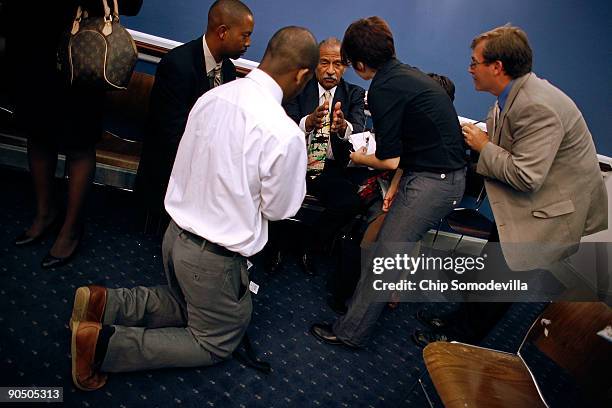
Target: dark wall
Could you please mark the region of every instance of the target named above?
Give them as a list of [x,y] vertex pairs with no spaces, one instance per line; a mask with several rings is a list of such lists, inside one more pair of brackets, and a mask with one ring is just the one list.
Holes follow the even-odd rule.
[[[344,31],[351,22],[361,17],[380,15],[388,21],[394,33],[398,57],[405,62],[417,66],[427,72],[437,72],[449,76],[457,86],[455,105],[459,114],[476,119],[482,119],[495,97],[474,91],[467,67],[470,56],[469,44],[474,36],[493,27],[510,22],[525,29],[529,36],[534,52],[534,71],[562,89],[575,101],[585,116],[595,140],[599,153],[612,156],[612,54],[610,43],[612,36],[612,2],[605,0],[580,1],[572,0],[524,0],[504,1],[478,0],[397,0],[393,1],[383,0],[311,0],[295,1],[267,0],[247,1],[255,16],[255,29],[252,46],[244,57],[259,62],[269,38],[279,28],[286,25],[300,25],[310,28],[319,40],[332,35],[341,39]],[[207,10],[212,1],[178,0],[172,2],[157,0],[146,0],[139,16],[124,20],[130,28],[167,38],[184,42],[202,34],[206,23]],[[367,87],[353,72],[347,72],[346,78]]]

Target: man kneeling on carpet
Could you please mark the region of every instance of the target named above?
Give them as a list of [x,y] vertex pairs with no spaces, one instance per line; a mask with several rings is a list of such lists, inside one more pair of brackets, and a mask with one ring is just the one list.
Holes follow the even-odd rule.
[[292,217],[299,209],[305,195],[306,151],[303,132],[284,112],[281,102],[297,95],[312,77],[319,55],[316,40],[307,29],[296,27],[287,27],[278,31],[270,40],[261,64],[244,78],[215,88],[200,98],[191,111],[177,154],[165,199],[165,207],[172,220],[165,234],[162,249],[167,286],[109,289],[98,286],[77,288],[70,326],[72,331],[71,349],[73,382],[81,390],[96,390],[105,384],[108,372],[122,372],[171,367],[209,366],[229,358],[241,342],[251,318],[252,308],[246,258],[263,249],[268,237],[268,221]]

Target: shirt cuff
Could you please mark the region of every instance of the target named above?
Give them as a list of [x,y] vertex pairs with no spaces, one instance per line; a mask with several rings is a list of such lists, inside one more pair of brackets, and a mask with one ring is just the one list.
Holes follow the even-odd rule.
[[307,116],[305,116],[300,120],[299,124],[299,128],[306,134],[307,133],[305,128],[305,124]]
[[342,137],[339,135],[338,135],[340,139],[344,140],[348,140],[353,131],[353,127],[351,123],[347,121],[346,120],[347,126],[345,132],[343,137]]

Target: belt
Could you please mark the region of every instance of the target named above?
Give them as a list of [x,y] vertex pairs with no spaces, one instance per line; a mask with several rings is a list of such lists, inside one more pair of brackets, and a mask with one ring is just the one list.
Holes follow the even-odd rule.
[[218,255],[227,257],[231,257],[235,256],[239,254],[228,249],[227,248],[213,242],[207,240],[187,230],[181,229],[181,232],[190,240],[194,243],[199,246],[203,249]]

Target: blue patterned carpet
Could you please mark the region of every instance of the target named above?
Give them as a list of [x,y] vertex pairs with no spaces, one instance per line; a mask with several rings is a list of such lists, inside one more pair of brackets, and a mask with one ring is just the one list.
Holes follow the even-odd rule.
[[[213,367],[198,369],[175,369],[110,375],[106,386],[100,391],[87,393],[76,390],[72,384],[70,370],[70,334],[67,326],[75,289],[82,285],[99,284],[114,288],[164,283],[160,254],[160,237],[142,234],[142,221],[130,193],[95,186],[88,207],[87,229],[78,256],[66,267],[55,270],[42,270],[38,263],[51,247],[53,236],[33,247],[15,248],[11,242],[31,221],[33,201],[28,175],[0,168],[3,199],[0,203],[0,213],[2,236],[0,243],[0,386],[63,386],[65,406],[81,407],[429,407],[424,393],[417,381],[421,377],[435,407],[442,406],[428,377],[419,349],[410,340],[411,331],[420,327],[413,315],[421,305],[404,303],[394,310],[387,310],[379,321],[374,339],[366,349],[357,351],[321,344],[308,333],[310,323],[322,321],[332,322],[336,315],[326,306],[326,264],[317,276],[305,276],[294,263],[279,274],[268,274],[258,262],[251,278],[262,287],[254,298],[254,313],[249,332],[258,354],[273,365],[271,375],[261,374],[232,360]],[[516,304],[487,341],[487,345],[514,352],[523,335],[540,310],[542,305]],[[439,304],[428,306],[439,310],[451,306]]]

